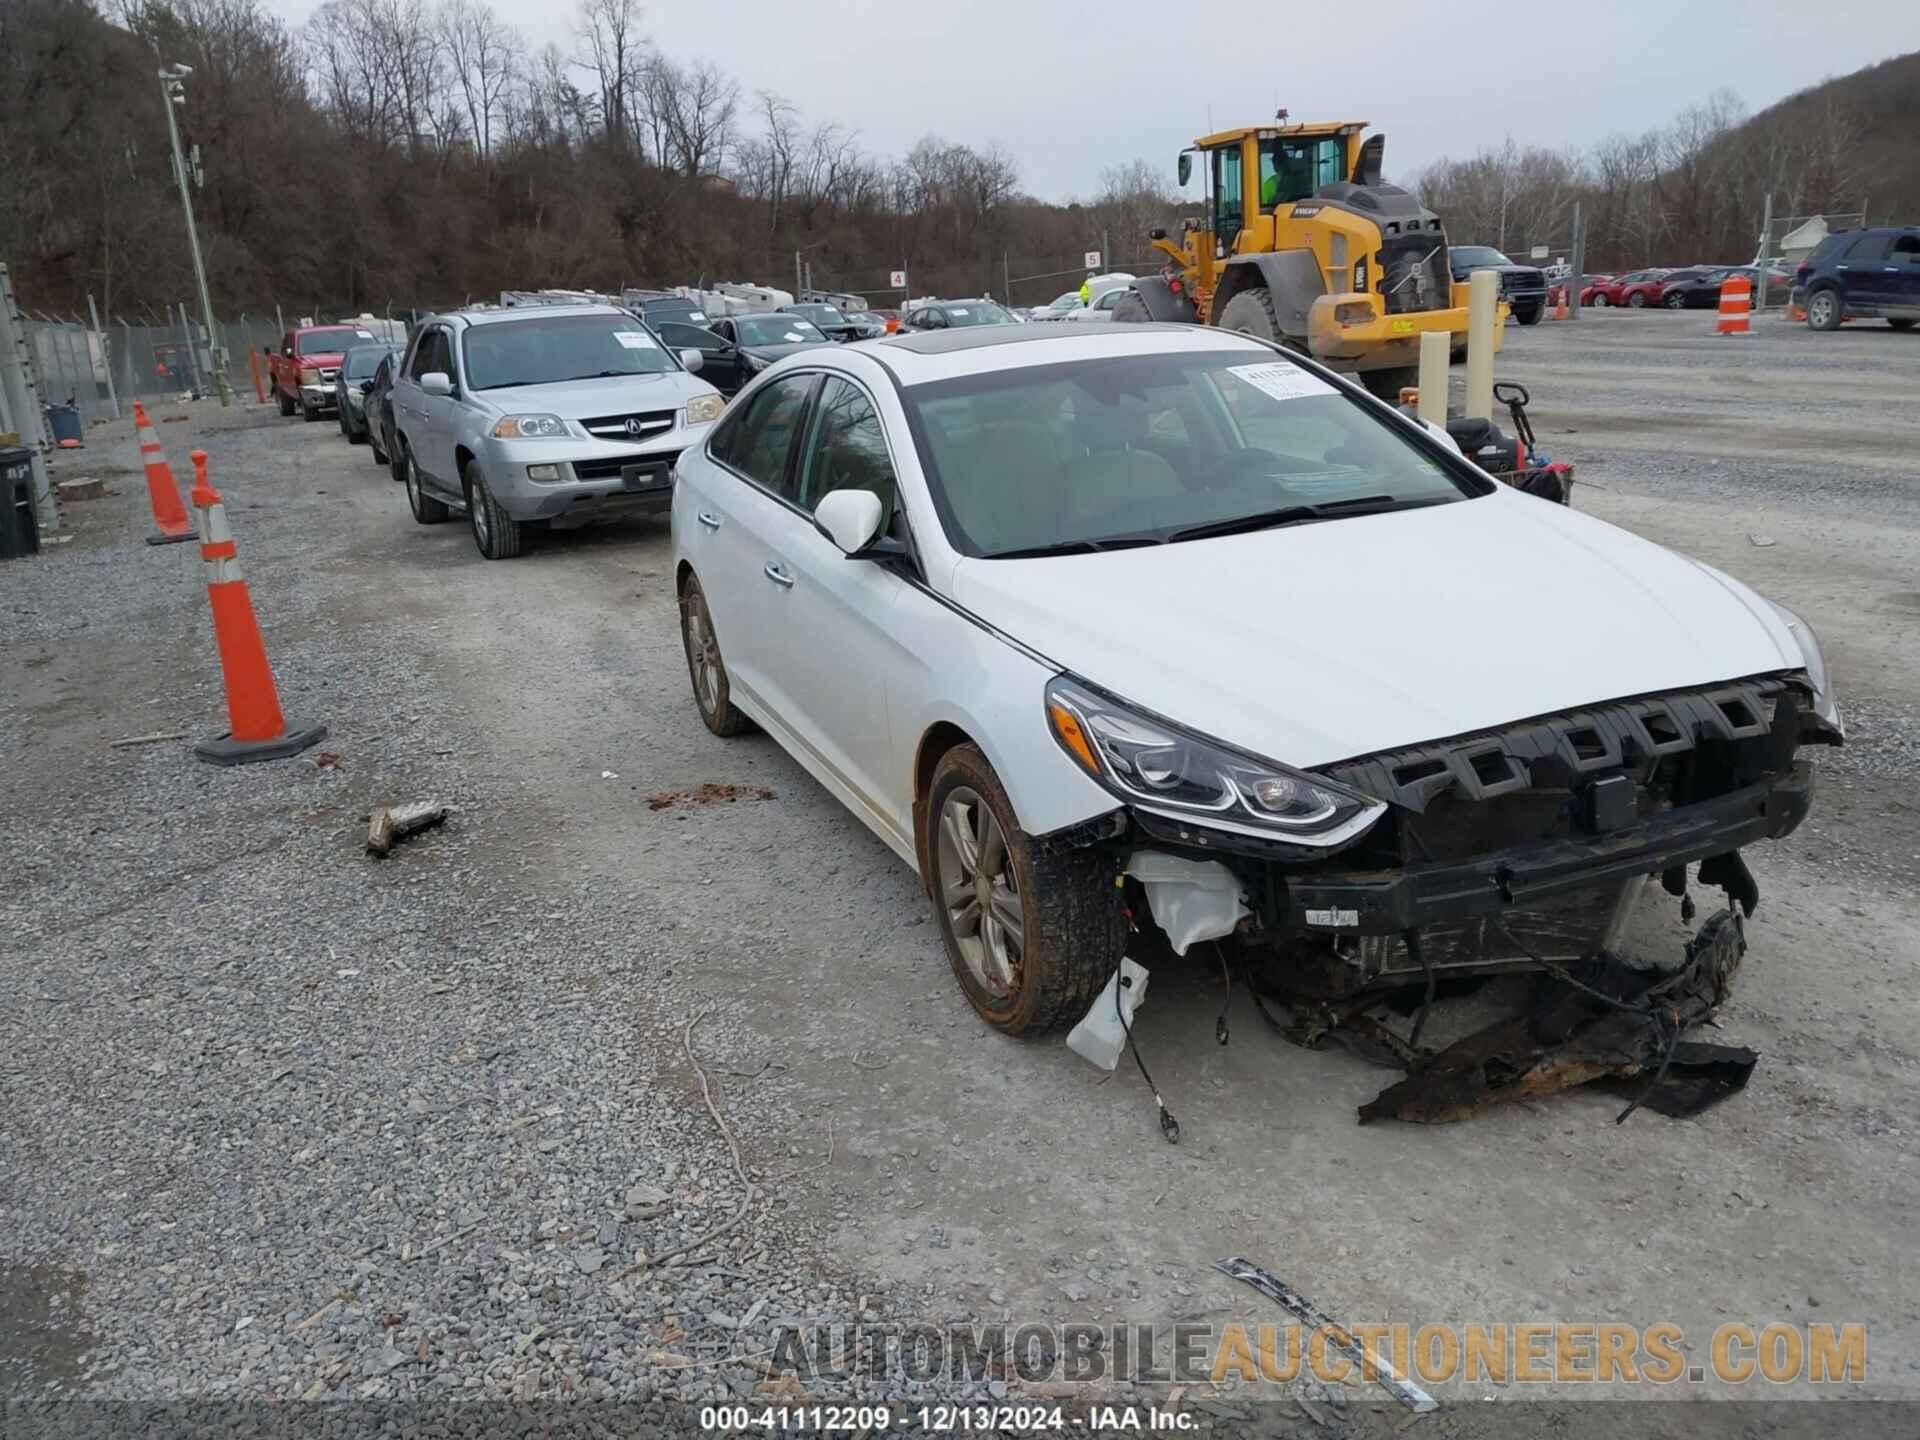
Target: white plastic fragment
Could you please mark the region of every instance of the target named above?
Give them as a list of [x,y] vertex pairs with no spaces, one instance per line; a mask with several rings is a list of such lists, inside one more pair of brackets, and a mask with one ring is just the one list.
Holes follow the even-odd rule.
[[1104,1070],[1114,1070],[1126,1044],[1126,1030],[1144,999],[1149,973],[1145,967],[1123,956],[1119,968],[1109,979],[1087,1013],[1068,1034],[1067,1045],[1074,1052]]
[[1224,865],[1214,861],[1195,861],[1152,850],[1140,850],[1131,855],[1126,873],[1142,882],[1154,920],[1167,935],[1175,952],[1184,956],[1192,944],[1229,935],[1250,912],[1243,900],[1241,883]]

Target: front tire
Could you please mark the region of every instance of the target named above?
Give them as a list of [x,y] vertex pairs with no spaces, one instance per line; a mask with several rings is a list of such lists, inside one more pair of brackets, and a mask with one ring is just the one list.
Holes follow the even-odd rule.
[[1603,293],[1597,293],[1589,300],[1582,303],[1593,308],[1609,308],[1611,303],[1608,297]]
[[379,427],[376,422],[370,419],[368,423],[367,436],[373,462],[377,465],[386,466],[391,462],[381,446]]
[[1037,846],[1023,830],[992,767],[977,747],[964,743],[947,751],[936,765],[925,805],[927,885],[954,974],[973,1009],[987,1023],[1008,1036],[1040,1031],[1081,1018],[1117,965],[1125,944],[1125,922],[1112,861],[1097,850]]
[[1903,332],[1912,330],[1917,322],[1911,318],[1893,318],[1888,320],[1889,327],[1897,331]]
[[1513,310],[1514,317],[1521,326],[1532,326],[1540,323],[1544,314],[1544,306],[1534,306]]
[[477,465],[469,463],[465,475],[468,514],[472,533],[479,553],[490,561],[517,557],[522,551],[525,527],[502,509],[492,496]]
[[416,464],[409,448],[402,443],[398,463],[402,470],[409,505],[416,522],[423,525],[439,524],[448,520],[450,512],[444,503],[426,494],[422,486]]
[[1138,291],[1129,289],[1114,304],[1110,312],[1113,323],[1149,323],[1153,317],[1144,299]]
[[1646,295],[1640,291],[1634,291],[1627,296],[1625,303],[1630,308],[1645,308],[1647,302]]
[[700,583],[697,578],[690,576],[680,595],[681,632],[696,706],[706,727],[718,737],[731,738],[752,729],[752,722],[731,703],[729,678]]
[[303,394],[299,402],[299,409],[303,422],[312,423],[320,418],[320,412],[310,405]]
[[1808,327],[1813,330],[1830,332],[1839,329],[1843,316],[1843,307],[1838,292],[1831,289],[1822,289],[1811,295],[1806,305]]
[[1269,290],[1264,287],[1252,287],[1238,292],[1227,301],[1216,322],[1219,328],[1235,331],[1277,344],[1286,342]]
[[1686,308],[1687,301],[1683,294],[1677,293],[1664,297],[1661,302],[1664,308],[1677,311]]

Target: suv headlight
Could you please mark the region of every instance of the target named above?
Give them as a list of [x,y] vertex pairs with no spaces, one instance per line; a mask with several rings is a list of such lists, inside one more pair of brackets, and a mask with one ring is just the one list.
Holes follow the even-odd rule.
[[1276,840],[1323,848],[1360,835],[1385,813],[1386,803],[1328,781],[1228,747],[1136,709],[1065,676],[1056,676],[1045,688],[1045,706],[1050,731],[1071,759],[1106,789],[1139,808],[1202,824],[1248,831]]
[[724,409],[725,401],[718,393],[698,396],[690,400],[685,411],[686,421],[689,425],[711,422],[719,418]]
[[493,438],[563,439],[572,438],[572,433],[565,419],[551,414],[506,415],[497,421],[490,432]]
[[1832,690],[1821,643],[1812,628],[1794,612],[1774,602],[1769,602],[1794,635],[1801,649],[1809,679],[1815,691],[1814,713],[1844,735],[1844,728]]

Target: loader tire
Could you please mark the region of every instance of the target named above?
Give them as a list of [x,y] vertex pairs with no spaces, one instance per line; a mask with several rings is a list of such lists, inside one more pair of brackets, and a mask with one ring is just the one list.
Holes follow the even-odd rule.
[[1270,290],[1264,287],[1250,287],[1235,294],[1227,302],[1215,323],[1221,328],[1242,333],[1277,344],[1288,343],[1274,307]]
[[1129,289],[1113,305],[1110,312],[1112,323],[1150,323],[1153,317],[1144,299],[1137,291]]
[[1387,367],[1359,373],[1356,377],[1371,394],[1392,404],[1398,404],[1402,388],[1417,386],[1419,378],[1419,365]]

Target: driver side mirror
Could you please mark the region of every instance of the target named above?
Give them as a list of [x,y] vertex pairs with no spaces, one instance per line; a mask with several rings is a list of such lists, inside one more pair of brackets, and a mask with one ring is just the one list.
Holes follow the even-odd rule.
[[360,389],[363,394],[372,394],[375,388],[375,381],[370,378],[360,383]]
[[1183,187],[1187,185],[1191,177],[1193,156],[1191,151],[1182,151],[1178,157],[1177,166],[1178,184]]
[[445,372],[427,372],[420,377],[420,386],[423,392],[430,396],[444,397],[452,394],[451,377]]
[[701,370],[704,364],[704,356],[700,350],[693,348],[685,348],[677,352],[684,369],[689,373],[696,373]]
[[880,532],[885,516],[880,498],[869,490],[837,489],[822,498],[815,510],[814,523],[818,529],[849,557],[857,556],[871,544]]

